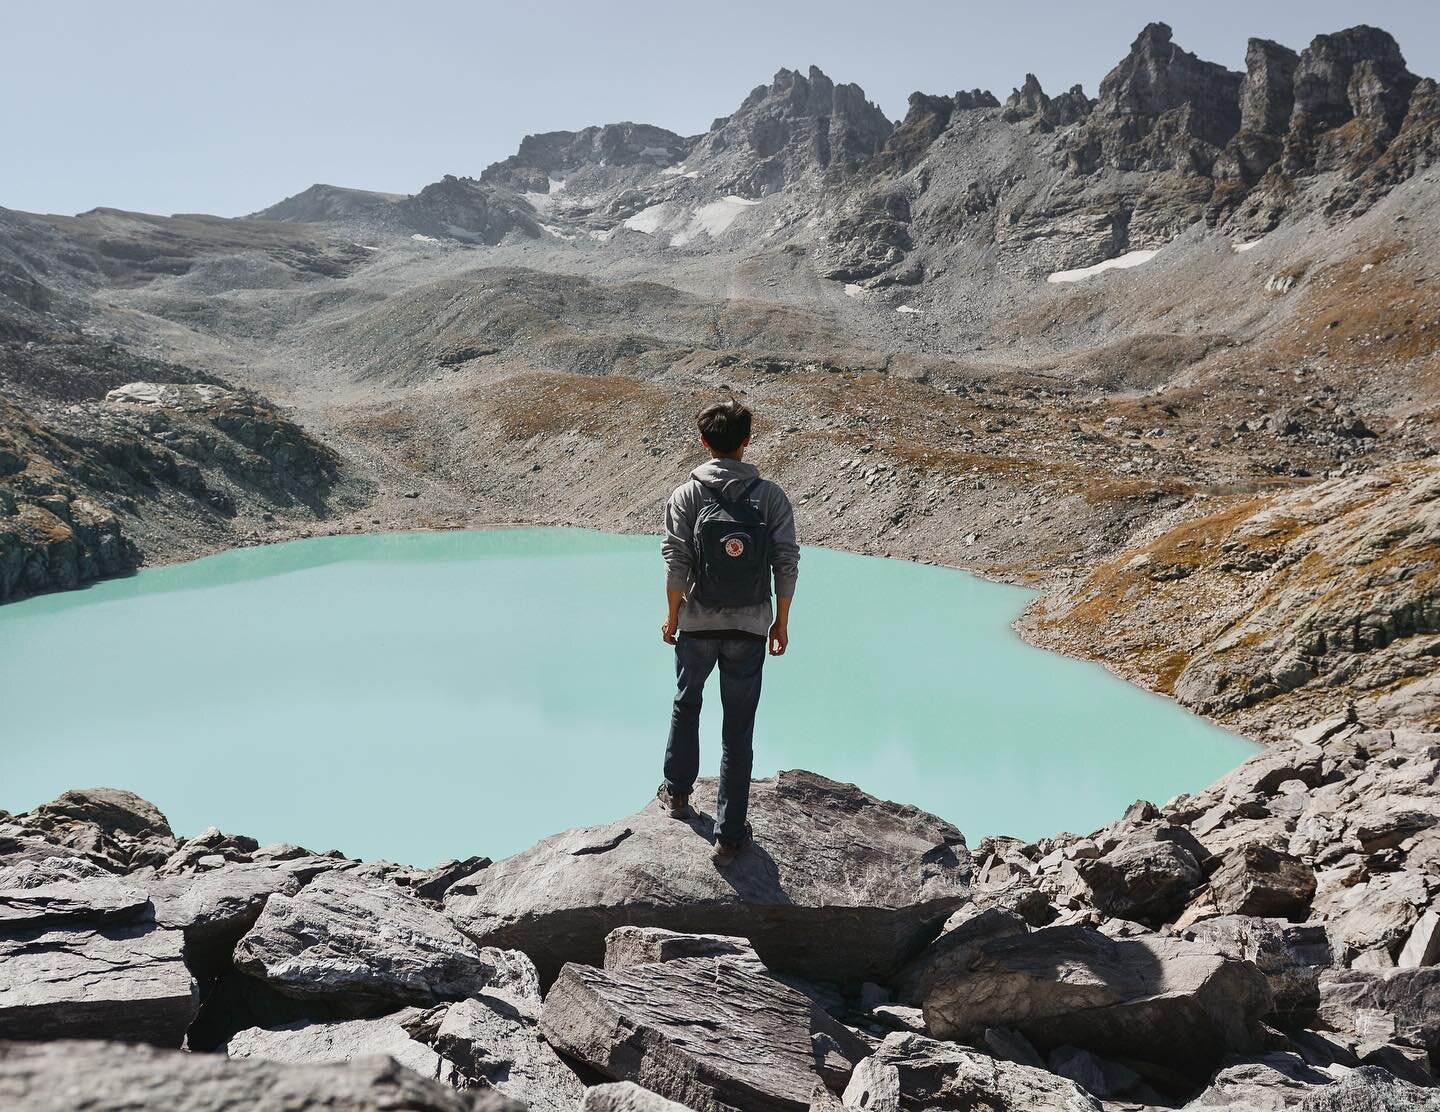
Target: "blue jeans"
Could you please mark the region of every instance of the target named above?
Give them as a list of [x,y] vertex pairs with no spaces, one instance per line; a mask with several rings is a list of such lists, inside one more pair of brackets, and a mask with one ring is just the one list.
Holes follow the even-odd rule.
[[718,662],[723,713],[722,738],[723,745],[715,821],[717,838],[732,842],[741,842],[745,833],[753,755],[753,732],[767,647],[763,640],[692,638],[680,633],[676,647],[677,693],[674,700],[664,767],[665,782],[672,793],[689,795],[699,771],[699,724],[703,690],[708,677]]

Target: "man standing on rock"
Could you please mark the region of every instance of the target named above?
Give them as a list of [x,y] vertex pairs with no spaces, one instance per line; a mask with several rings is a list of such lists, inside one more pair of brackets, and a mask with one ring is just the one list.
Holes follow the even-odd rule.
[[[715,862],[726,865],[752,842],[747,816],[752,761],[752,739],[766,652],[779,657],[788,647],[788,620],[800,556],[790,501],[778,484],[761,478],[756,467],[742,459],[751,441],[752,413],[736,399],[707,405],[696,417],[702,443],[711,456],[667,500],[662,551],[666,565],[667,616],[661,628],[663,641],[676,647],[677,684],[659,798],[675,818],[690,817],[689,799],[699,770],[699,722],[704,684],[718,662],[723,713],[721,766],[716,813]],[[776,607],[771,602],[772,575]]]

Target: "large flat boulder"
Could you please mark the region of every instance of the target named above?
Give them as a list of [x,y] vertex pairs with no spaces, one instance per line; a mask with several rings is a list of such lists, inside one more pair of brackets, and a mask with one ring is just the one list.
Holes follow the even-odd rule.
[[895,1032],[887,1036],[876,1052],[858,1065],[843,1095],[844,1108],[925,1112],[1067,1112],[1099,1112],[1100,1104],[1071,1080],[1038,1068],[991,1057],[983,1053],[916,1034]]
[[817,1084],[841,1088],[856,1063],[871,1052],[868,1044],[798,991],[771,976],[754,953],[689,957],[603,969],[575,964],[566,965],[546,996],[539,1028],[550,1045],[615,1080],[626,1080],[701,1112],[725,1112],[736,1107],[752,1112],[803,1112]]
[[955,827],[921,810],[876,799],[855,788],[800,770],[753,783],[750,816],[757,844],[723,871],[711,859],[715,781],[700,781],[693,801],[699,814],[689,822],[674,819],[654,803],[618,823],[562,833],[451,886],[445,907],[466,932],[483,944],[521,949],[532,957],[547,984],[566,961],[599,965],[607,933],[621,925],[659,926],[682,932],[709,932],[747,937],[770,967],[820,981],[880,981],[937,933],[947,916],[967,899],[970,862],[962,835]]
[[506,988],[539,997],[534,970],[525,955],[480,946],[458,930],[445,915],[395,885],[326,872],[293,896],[271,894],[253,927],[242,937],[234,952],[234,967],[287,996],[316,999],[361,1013],[407,1004],[427,1005],[466,998],[488,987]]
[[58,880],[29,887],[0,890],[0,931],[11,933],[48,925],[119,922],[130,921],[151,916],[149,894],[142,888],[115,877]]
[[235,1034],[222,1049],[227,1056],[238,1059],[253,1059],[294,1064],[338,1063],[384,1054],[419,1074],[459,1088],[464,1079],[455,1067],[422,1042],[414,1038],[403,1023],[417,1017],[413,1008],[390,1016],[332,1022],[296,1023],[272,1029],[250,1028]]
[[1257,1049],[1257,1022],[1272,1009],[1272,994],[1265,977],[1253,962],[1233,959],[1210,947],[1172,937],[1151,934],[1115,939],[1082,926],[1057,926],[1026,933],[1002,933],[980,940],[947,968],[947,975],[923,980],[920,1001],[931,1034],[980,1046],[986,1027],[1006,1027],[1019,1031],[1044,1053],[1068,1044],[1110,1057],[1145,1060],[1203,1081],[1224,1054]]
[[64,1041],[48,1043],[0,1043],[0,1108],[40,1112],[268,1112],[320,1109],[351,1112],[524,1112],[523,1107],[493,1092],[459,1092],[442,1083],[423,1077],[386,1056],[362,1058],[343,1064],[297,1065],[97,1042]]
[[183,934],[161,928],[151,920],[141,919],[135,922],[97,925],[63,923],[0,935],[0,1038],[36,1039],[101,1038],[179,1047],[199,1007],[195,983],[183,959]]

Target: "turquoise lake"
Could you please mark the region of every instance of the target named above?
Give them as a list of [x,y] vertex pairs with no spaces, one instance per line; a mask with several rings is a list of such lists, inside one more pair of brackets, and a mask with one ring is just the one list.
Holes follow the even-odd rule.
[[[664,607],[658,539],[562,528],[330,537],[237,551],[0,608],[0,808],[18,813],[73,787],[123,786],[159,804],[180,834],[214,826],[259,838],[423,865],[470,854],[509,855],[560,829],[618,819],[645,804],[658,784],[673,685],[673,651],[658,638]],[[1091,665],[1028,647],[1009,627],[1032,593],[942,568],[806,548],[786,656],[768,661],[756,734],[755,776],[800,766],[945,816],[975,844],[986,833],[1085,832],[1116,817],[1137,797],[1158,801],[1206,785],[1255,751],[1253,745]],[[712,677],[702,731],[705,775],[719,767],[719,677]]]

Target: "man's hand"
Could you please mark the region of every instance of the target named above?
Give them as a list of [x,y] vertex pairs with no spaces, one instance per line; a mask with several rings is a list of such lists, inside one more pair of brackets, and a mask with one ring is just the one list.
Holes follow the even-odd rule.
[[786,623],[776,621],[770,629],[768,639],[769,654],[773,656],[784,655],[788,646],[788,628]]
[[668,615],[661,627],[662,639],[666,644],[675,645],[678,628],[678,616]]

